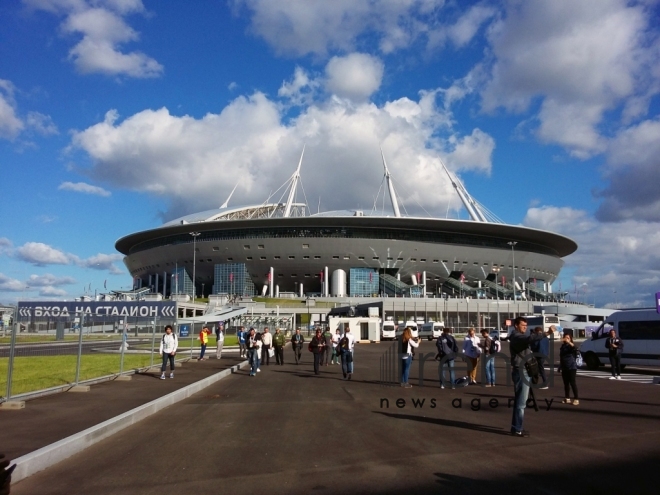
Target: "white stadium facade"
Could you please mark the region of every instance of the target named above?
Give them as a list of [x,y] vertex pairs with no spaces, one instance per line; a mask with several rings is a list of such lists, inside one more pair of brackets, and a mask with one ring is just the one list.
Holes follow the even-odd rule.
[[310,214],[308,205],[295,201],[302,157],[297,169],[289,180],[281,201],[242,207],[228,207],[229,198],[220,208],[189,215],[166,223],[157,228],[127,235],[116,242],[116,249],[125,255],[124,262],[134,279],[135,288],[147,288],[166,297],[176,294],[193,294],[193,279],[197,297],[209,294],[338,297],[419,297],[444,294],[454,297],[529,299],[540,301],[560,301],[565,294],[553,293],[552,286],[564,263],[562,258],[577,250],[577,244],[569,238],[550,232],[501,223],[471,197],[457,177],[445,169],[471,220],[413,217],[400,214],[398,199],[384,157],[383,162],[392,211],[389,215],[360,211],[333,211]]

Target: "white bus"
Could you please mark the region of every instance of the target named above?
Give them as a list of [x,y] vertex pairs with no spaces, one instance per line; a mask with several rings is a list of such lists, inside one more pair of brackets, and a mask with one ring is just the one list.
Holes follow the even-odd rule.
[[426,338],[430,341],[438,338],[441,334],[444,328],[444,322],[435,322],[431,321],[422,325],[419,330],[419,338]]
[[630,310],[618,311],[608,316],[598,329],[591,334],[591,339],[586,341],[579,347],[588,369],[595,369],[604,364],[609,364],[609,350],[605,347],[605,343],[611,329],[615,330],[618,337],[623,340],[624,346],[621,358],[621,368],[628,364],[633,365],[660,366],[660,316],[655,309],[646,309],[642,310]]
[[[556,330],[555,333],[555,339],[560,339],[562,335],[562,328],[560,325],[560,321],[558,317],[554,315],[541,315],[537,316],[524,316],[527,321],[527,325],[528,333],[537,327],[542,327],[545,334],[554,324]],[[501,340],[507,340],[515,329],[513,325],[513,320],[511,320],[511,325],[508,327],[506,336],[501,338]]]
[[399,322],[396,332],[396,337],[402,335],[406,327],[411,327],[412,338],[419,338],[419,331],[417,322],[409,320],[404,323]]
[[396,340],[396,326],[394,322],[389,320],[383,322],[381,333],[381,341],[390,340]]

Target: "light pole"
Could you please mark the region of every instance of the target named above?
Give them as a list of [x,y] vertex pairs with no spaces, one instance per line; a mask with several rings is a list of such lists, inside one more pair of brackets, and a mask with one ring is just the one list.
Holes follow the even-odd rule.
[[511,246],[512,250],[512,271],[513,269],[512,275],[513,287],[512,285],[513,291],[513,298],[515,302],[516,300],[516,291],[515,284],[516,286],[515,271],[515,263],[514,248],[517,243],[517,241],[509,241],[507,244]]
[[191,232],[190,234],[193,238],[193,278],[192,283],[193,281],[193,296],[192,301],[194,305],[195,302],[195,289],[196,267],[196,238],[201,234],[198,232]]
[[497,305],[497,326],[499,332],[500,328],[501,328],[500,323],[500,317],[499,296],[499,290],[498,281],[497,283],[499,273],[501,269],[498,267],[493,267],[492,270],[495,274],[496,291]]

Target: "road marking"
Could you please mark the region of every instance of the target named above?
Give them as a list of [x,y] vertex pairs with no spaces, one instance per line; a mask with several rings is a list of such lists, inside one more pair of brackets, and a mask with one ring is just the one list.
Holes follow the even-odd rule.
[[[622,374],[620,381],[624,381],[637,383],[648,384],[653,384],[653,375],[629,374]],[[610,372],[604,371],[600,371],[578,370],[577,373],[579,376],[583,376],[595,378],[608,379],[612,376]]]

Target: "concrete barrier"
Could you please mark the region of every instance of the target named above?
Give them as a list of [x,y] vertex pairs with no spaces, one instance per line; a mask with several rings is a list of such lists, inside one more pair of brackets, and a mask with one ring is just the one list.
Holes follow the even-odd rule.
[[170,406],[195,394],[225,377],[248,365],[248,360],[239,364],[196,382],[164,396],[68,437],[30,453],[15,459],[16,467],[12,475],[12,483],[16,483],[38,472],[48,468],[78,453],[100,441]]

